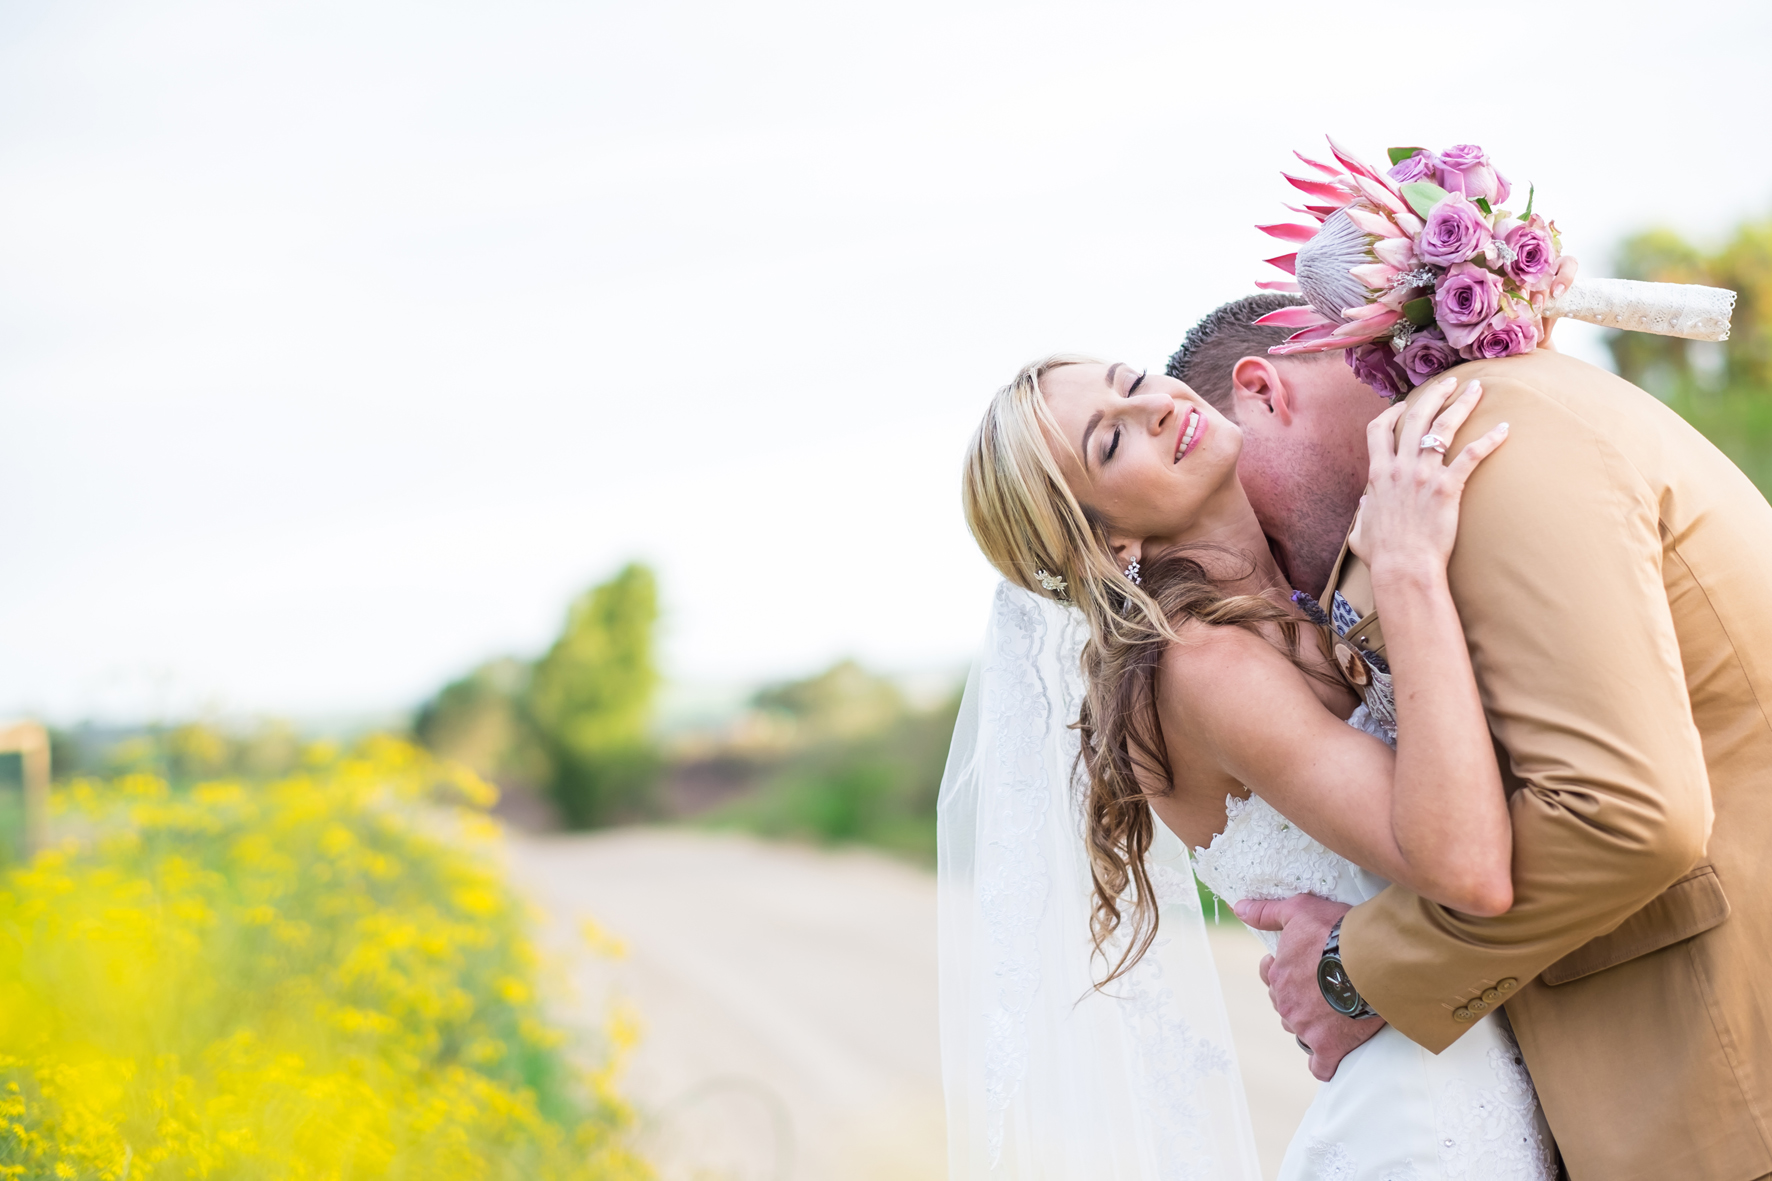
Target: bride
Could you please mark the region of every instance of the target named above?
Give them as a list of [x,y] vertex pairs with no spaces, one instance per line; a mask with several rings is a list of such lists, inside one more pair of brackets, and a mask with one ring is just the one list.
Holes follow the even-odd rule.
[[[1252,1143],[1181,838],[1200,880],[1228,901],[1309,892],[1357,904],[1394,882],[1459,912],[1495,916],[1511,906],[1511,832],[1499,772],[1446,575],[1464,480],[1506,438],[1504,425],[1446,461],[1441,453],[1482,395],[1447,379],[1379,416],[1370,429],[1370,483],[1349,545],[1369,566],[1386,633],[1395,716],[1374,716],[1346,684],[1369,669],[1337,669],[1308,596],[1290,595],[1236,476],[1241,431],[1183,383],[1125,367],[1060,356],[1028,366],[996,395],[969,449],[963,488],[967,523],[1003,578],[985,658],[974,671],[942,791],[943,1036],[953,1178],[1255,1177]],[[1423,1181],[1441,1177],[1538,1180],[1555,1176],[1554,1146],[1500,1008],[1437,1057],[1387,1026],[1347,1056],[1320,1089],[1280,1169],[1286,1181]]]

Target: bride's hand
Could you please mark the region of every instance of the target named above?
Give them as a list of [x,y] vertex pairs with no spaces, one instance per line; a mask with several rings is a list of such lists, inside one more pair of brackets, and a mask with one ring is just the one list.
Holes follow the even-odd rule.
[[[1549,299],[1554,300],[1565,294],[1575,281],[1579,268],[1578,260],[1572,255],[1563,255],[1560,260],[1550,288]],[[1558,351],[1550,338],[1559,317],[1549,316],[1542,319],[1542,333],[1537,347],[1554,352]]]
[[[1368,427],[1369,483],[1349,539],[1350,549],[1372,569],[1375,578],[1393,571],[1444,571],[1456,537],[1460,497],[1471,471],[1504,442],[1508,428],[1505,422],[1466,446],[1448,464],[1443,458],[1444,449],[1481,399],[1481,383],[1471,380],[1456,399],[1447,403],[1457,381],[1447,376],[1423,389],[1411,403],[1398,403],[1375,419]],[[1439,447],[1421,445],[1424,438],[1441,440]]]

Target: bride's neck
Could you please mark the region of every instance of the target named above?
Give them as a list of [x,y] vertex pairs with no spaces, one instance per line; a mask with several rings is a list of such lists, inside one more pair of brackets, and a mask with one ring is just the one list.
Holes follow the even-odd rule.
[[1291,589],[1273,556],[1266,537],[1240,485],[1235,483],[1221,502],[1212,505],[1181,535],[1174,539],[1173,545],[1190,551],[1189,556],[1198,560],[1224,595],[1255,595],[1272,589],[1285,593]]

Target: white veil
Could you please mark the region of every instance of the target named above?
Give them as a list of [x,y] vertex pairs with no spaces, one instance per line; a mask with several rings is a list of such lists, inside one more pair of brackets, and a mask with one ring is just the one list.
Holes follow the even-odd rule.
[[1079,613],[1002,582],[996,591],[984,648],[968,679],[938,800],[941,1033],[949,1140],[949,1181],[1260,1181],[1246,1102],[1190,866],[1181,842],[1159,823],[1148,869],[1160,903],[1159,938],[1135,968],[1102,993],[1094,992],[1089,921],[1091,882],[1083,835],[1076,721],[1082,690],[1078,659],[1086,630]]

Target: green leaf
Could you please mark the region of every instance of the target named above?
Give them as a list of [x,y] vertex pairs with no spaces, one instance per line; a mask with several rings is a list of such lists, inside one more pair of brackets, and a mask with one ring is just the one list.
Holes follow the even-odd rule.
[[1434,321],[1434,312],[1431,298],[1423,297],[1406,302],[1402,308],[1402,312],[1412,326],[1416,328],[1423,328]]
[[1480,197],[1475,199],[1474,203],[1482,212],[1486,216],[1492,215],[1493,211],[1489,201],[1485,198]]
[[1394,166],[1419,153],[1428,150],[1420,147],[1393,147],[1388,149],[1388,153],[1391,164]]
[[1447,191],[1432,183],[1418,181],[1402,185],[1400,191],[1405,200],[1418,216],[1426,218],[1433,207],[1448,196]]
[[1529,185],[1529,196],[1528,203],[1522,217],[1522,221],[1529,221],[1532,215],[1533,202],[1535,198],[1535,186]]

